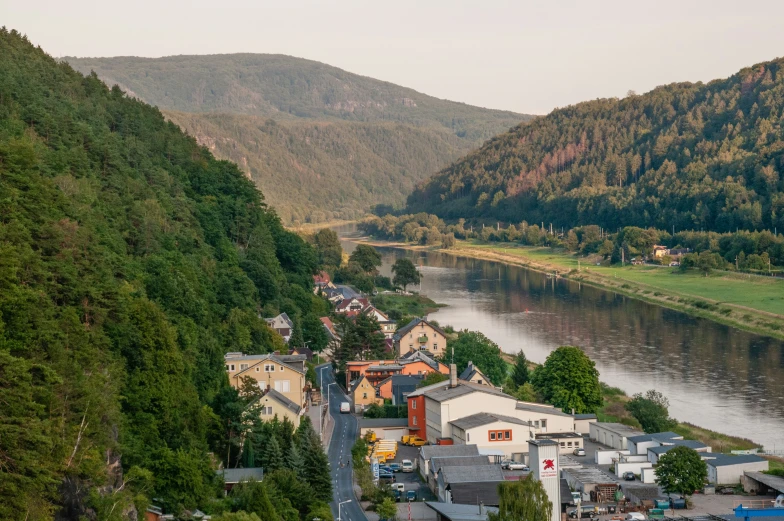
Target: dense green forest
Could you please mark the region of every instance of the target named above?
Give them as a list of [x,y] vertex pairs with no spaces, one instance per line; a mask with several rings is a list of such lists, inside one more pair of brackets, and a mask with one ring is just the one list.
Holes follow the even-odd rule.
[[[264,352],[285,347],[259,316],[285,311],[300,325],[327,313],[327,302],[311,294],[312,274],[320,267],[315,249],[287,230],[235,164],[217,160],[153,107],[130,98],[118,88],[109,89],[96,75],[82,76],[65,63],[57,62],[18,33],[0,29],[0,518],[9,520],[70,519],[117,519],[157,497],[167,510],[235,508],[237,502],[214,503],[223,491],[213,464],[258,463],[246,451],[262,445],[276,432],[260,429],[249,446],[236,433],[249,425],[242,417],[245,405],[225,376],[223,356],[227,351]],[[329,484],[315,483],[307,498],[327,499]],[[279,507],[286,507],[286,494],[270,485],[269,493]],[[287,512],[278,510],[269,520],[293,519]]]
[[402,204],[418,182],[473,148],[474,143],[459,138],[445,129],[416,127],[397,123],[282,121],[258,117],[229,114],[197,114],[166,111],[166,116],[219,156],[237,163],[263,190],[269,204],[275,207],[282,220],[287,223],[323,222],[335,219],[358,219],[364,217],[372,206],[380,204]]
[[285,223],[321,222],[332,219],[353,219],[364,215],[376,204],[402,205],[415,184],[467,153],[491,137],[531,117],[510,112],[491,110],[439,99],[397,85],[353,74],[319,62],[279,55],[237,54],[204,56],[177,56],[154,59],[130,57],[104,58],[65,58],[73,67],[87,75],[92,70],[109,85],[116,84],[131,95],[157,106],[170,118],[212,150],[218,157],[235,161],[265,193]]
[[706,83],[681,83],[664,86],[642,95],[629,94],[625,99],[601,99],[563,108],[497,136],[477,150],[421,184],[407,200],[410,213],[426,211],[447,219],[468,218],[507,222],[552,223],[558,228],[592,224],[614,231],[623,226],[654,227],[667,230],[704,229],[719,232],[784,228],[784,137],[781,124],[784,113],[784,59],[745,68],[730,78]]

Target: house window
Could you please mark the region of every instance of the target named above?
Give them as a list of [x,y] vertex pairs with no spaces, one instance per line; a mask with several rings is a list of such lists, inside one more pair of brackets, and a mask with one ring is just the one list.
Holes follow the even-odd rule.
[[417,424],[417,417],[415,416],[413,416],[413,420],[412,424],[416,426]]
[[409,349],[412,350],[413,350],[413,344],[409,344]]
[[275,368],[274,364],[265,364],[264,369],[265,372],[274,372]]
[[365,393],[367,392],[363,393],[363,399],[367,399],[367,393]]
[[417,402],[415,401],[410,402],[412,403],[412,409],[416,409],[416,404]]
[[560,442],[560,446],[561,448],[565,448],[565,442]]
[[261,412],[262,415],[271,415],[273,414],[272,407],[270,407],[264,406],[266,407],[262,407]]
[[433,349],[436,350],[438,349],[438,347],[437,343],[434,343],[433,345]]
[[498,431],[489,431],[489,441],[512,441],[512,434],[511,430],[500,430]]
[[240,364],[240,370],[243,371],[247,369],[248,368],[248,364]]
[[235,371],[235,366],[236,365],[232,364],[228,367],[230,367],[230,371],[233,371],[231,372]]
[[477,382],[478,384],[482,384],[483,383],[481,379],[478,379]]
[[570,441],[568,442],[567,443],[567,447],[571,447],[570,448],[572,447],[572,442]]
[[466,433],[466,441],[470,441],[470,433]]
[[533,424],[534,422],[534,427],[537,428],[539,428],[539,421],[534,421]]
[[284,367],[282,366],[280,366],[280,371],[284,371]]
[[434,332],[433,334],[434,338],[437,338],[437,333]]
[[258,367],[256,367],[255,370],[256,372],[260,372],[260,368]]
[[540,423],[542,429],[546,429],[547,427],[547,421],[546,419],[542,419]]
[[290,381],[288,380],[280,380],[275,382],[275,390],[282,393],[289,392],[290,392]]

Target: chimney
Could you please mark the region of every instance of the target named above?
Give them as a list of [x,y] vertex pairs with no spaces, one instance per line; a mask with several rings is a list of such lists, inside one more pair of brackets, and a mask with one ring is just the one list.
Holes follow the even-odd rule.
[[453,388],[457,386],[457,373],[456,364],[450,364],[450,388]]

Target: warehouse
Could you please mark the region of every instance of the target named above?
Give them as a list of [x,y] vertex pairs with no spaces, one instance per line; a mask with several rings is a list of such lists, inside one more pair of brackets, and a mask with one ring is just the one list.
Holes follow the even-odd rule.
[[756,455],[735,455],[711,454],[710,457],[702,456],[707,465],[709,482],[718,485],[736,485],[741,482],[744,472],[760,472],[769,470],[769,461]]
[[677,446],[684,446],[692,449],[699,453],[711,453],[711,448],[700,442],[695,440],[672,440],[670,444],[648,448],[648,460],[655,465],[658,464],[659,458],[670,450]]
[[611,423],[597,422],[589,424],[590,439],[614,449],[621,450],[627,450],[627,439],[630,437],[645,435],[642,431],[620,423]]

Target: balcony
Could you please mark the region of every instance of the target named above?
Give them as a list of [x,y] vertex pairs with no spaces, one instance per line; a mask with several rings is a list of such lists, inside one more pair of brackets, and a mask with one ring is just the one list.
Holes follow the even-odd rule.
[[427,343],[428,339],[429,338],[425,335],[418,337],[418,341],[420,344],[424,344]]

